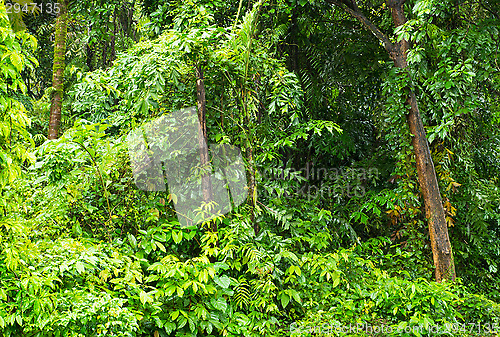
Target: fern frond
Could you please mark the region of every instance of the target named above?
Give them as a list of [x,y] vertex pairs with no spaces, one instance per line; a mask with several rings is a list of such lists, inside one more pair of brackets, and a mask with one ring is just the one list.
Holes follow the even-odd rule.
[[235,293],[234,298],[236,306],[240,308],[240,309],[249,305],[251,301],[251,297],[250,286],[248,282],[245,277],[241,275],[238,280],[239,284],[235,287]]

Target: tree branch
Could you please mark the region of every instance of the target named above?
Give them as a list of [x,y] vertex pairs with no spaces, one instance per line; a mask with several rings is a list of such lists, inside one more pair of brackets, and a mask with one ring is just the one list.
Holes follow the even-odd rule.
[[[357,19],[371,32],[376,36],[379,41],[381,41],[387,51],[392,54],[395,49],[394,45],[386,35],[372,22],[362,13],[357,4],[355,0],[326,0],[327,2],[332,4],[342,9]],[[400,2],[404,2],[406,0],[397,0]]]

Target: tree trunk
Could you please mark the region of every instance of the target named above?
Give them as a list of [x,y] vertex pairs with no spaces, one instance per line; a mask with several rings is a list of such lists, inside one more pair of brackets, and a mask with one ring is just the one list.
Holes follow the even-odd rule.
[[100,18],[100,23],[104,25],[104,29],[102,33],[103,37],[101,43],[102,47],[101,54],[102,61],[101,59],[103,70],[107,65],[107,58],[108,38],[108,29],[109,17],[108,15],[104,15],[103,16],[102,11],[99,16]]
[[257,236],[260,231],[260,227],[258,223],[255,218],[255,206],[257,201],[256,198],[256,186],[255,171],[253,163],[253,157],[252,144],[248,142],[248,146],[246,150],[246,157],[248,164],[249,168],[248,173],[248,201],[247,201],[250,206],[250,222],[252,223],[255,235]]
[[[206,117],[206,101],[203,71],[201,65],[197,65],[195,69],[196,73],[197,104],[198,106],[198,116],[200,128],[198,134],[198,142],[200,153],[200,161],[202,169],[205,170],[209,164],[210,160],[209,159],[207,138]],[[202,176],[202,192],[204,201],[208,203],[212,200],[212,189],[210,176],[210,172],[205,172]],[[216,232],[217,228],[216,222],[212,221],[211,231]]]
[[63,94],[64,89],[63,87],[64,79],[63,75],[65,67],[66,38],[67,36],[67,0],[60,0],[59,5],[60,11],[56,20],[55,33],[54,58],[53,65],[53,72],[52,85],[55,90],[52,97],[50,115],[48,139],[57,139],[61,120],[61,114]]
[[[86,46],[86,64],[88,68],[88,71],[92,72],[94,70],[93,67],[93,63],[94,53],[92,47],[90,43],[89,42]],[[87,33],[90,37],[90,35],[92,28],[92,24],[90,24],[87,28]]]
[[[416,159],[417,173],[424,200],[426,216],[428,223],[435,270],[435,279],[439,282],[444,279],[455,280],[455,270],[450,240],[449,238],[446,220],[438,183],[428,143],[420,114],[416,97],[414,92],[409,88],[409,94],[406,102],[409,109],[407,116],[407,121],[410,131],[413,136],[412,143]],[[393,52],[391,56],[396,66],[403,69],[407,67],[407,55],[409,47],[409,43],[403,39],[400,43],[396,45],[396,53]],[[396,27],[402,25],[407,21],[404,12],[404,1],[389,1],[389,5],[391,9],[393,21]]]
[[113,33],[111,37],[111,41],[110,43],[111,45],[111,49],[109,61],[110,61],[110,65],[112,65],[112,63],[115,59],[116,55],[116,45],[115,47],[116,42],[117,28],[117,24],[116,20],[117,12],[116,5],[114,6],[113,15]]
[[257,201],[257,185],[255,175],[255,171],[253,157],[253,138],[249,138],[253,131],[250,128],[250,113],[247,106],[246,97],[242,89],[243,105],[243,112],[242,123],[246,129],[246,134],[248,135],[246,138],[245,155],[248,167],[247,172],[248,192],[247,203],[250,207],[250,221],[253,227],[256,237],[260,231],[260,227],[255,218],[255,208]]
[[[428,223],[435,270],[435,278],[438,283],[445,279],[455,280],[455,269],[445,216],[438,183],[428,143],[419,110],[415,94],[411,88],[407,88],[408,94],[406,102],[408,106],[407,123],[413,136],[412,143],[416,160],[418,179],[424,201],[426,216]],[[392,43],[386,35],[362,13],[357,4],[356,0],[326,0],[341,8],[357,19],[381,41],[394,63],[396,67],[403,69],[407,67],[407,55],[410,44],[404,39],[398,43]],[[405,0],[386,0],[396,27],[404,24],[406,20],[404,9]]]

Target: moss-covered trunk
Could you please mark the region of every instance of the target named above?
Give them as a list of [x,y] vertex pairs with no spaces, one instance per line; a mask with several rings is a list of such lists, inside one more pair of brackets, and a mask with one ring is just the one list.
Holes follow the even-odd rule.
[[[423,196],[428,224],[435,268],[435,278],[438,283],[445,279],[454,280],[456,276],[451,245],[438,183],[434,166],[415,94],[410,87],[405,89],[409,91],[406,102],[408,109],[406,113],[408,126],[413,136],[412,143],[416,160],[419,183]],[[359,7],[357,0],[327,0],[351,15],[359,21],[364,27],[370,31],[380,40],[396,67],[403,69],[407,68],[407,56],[410,44],[404,39],[398,42],[392,42],[384,32],[365,16]],[[404,7],[406,0],[385,0],[391,13],[394,24],[397,28],[406,22]]]
[[[429,231],[435,269],[435,278],[438,283],[444,279],[455,280],[456,275],[451,245],[445,215],[438,183],[435,170],[418,105],[415,93],[410,87],[406,103],[408,108],[407,117],[407,121],[410,131],[413,136],[412,143],[415,155],[419,183],[422,193],[424,201],[426,217],[428,222]],[[403,39],[400,43],[396,44],[391,54],[391,57],[397,67],[404,69],[408,66],[407,57],[409,49],[409,43]],[[398,1],[392,0],[387,2],[390,8],[394,24],[398,27],[406,23],[406,17],[404,11],[404,1]]]
[[60,11],[56,20],[53,70],[52,85],[54,89],[51,104],[48,138],[51,139],[56,139],[58,136],[61,119],[61,113],[64,87],[63,86],[64,81],[65,57],[66,47],[67,29],[68,13],[67,15],[68,4],[67,0],[60,0],[59,5]]

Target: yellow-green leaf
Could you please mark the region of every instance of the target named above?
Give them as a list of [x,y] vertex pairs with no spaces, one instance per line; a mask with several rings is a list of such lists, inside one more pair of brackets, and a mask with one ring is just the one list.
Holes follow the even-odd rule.
[[10,55],[10,59],[12,63],[16,68],[19,71],[21,71],[23,67],[23,61],[21,55],[20,55],[16,52],[12,52]]

